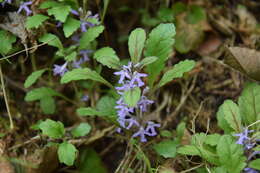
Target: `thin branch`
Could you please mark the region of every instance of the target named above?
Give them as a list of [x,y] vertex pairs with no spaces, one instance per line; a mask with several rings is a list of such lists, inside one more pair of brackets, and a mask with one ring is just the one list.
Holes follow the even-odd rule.
[[5,102],[7,111],[9,117],[10,125],[10,129],[13,129],[14,127],[12,118],[9,106],[6,92],[5,88],[3,75],[2,71],[2,67],[0,63],[0,75],[2,88]]

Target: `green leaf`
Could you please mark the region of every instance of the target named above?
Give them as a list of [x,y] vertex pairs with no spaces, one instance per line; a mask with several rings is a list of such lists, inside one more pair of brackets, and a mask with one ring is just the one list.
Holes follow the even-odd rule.
[[25,101],[32,101],[39,100],[46,97],[57,96],[61,96],[61,94],[60,94],[54,90],[50,88],[44,87],[40,87],[42,88],[37,88],[32,90],[27,93],[25,97]]
[[212,168],[211,172],[212,170],[212,173],[228,173],[226,169],[223,167],[215,167],[217,168]]
[[207,135],[204,133],[195,133],[192,137],[191,142],[193,145],[194,146],[198,149],[201,157],[207,161],[213,164],[218,165],[219,165],[219,160],[214,150],[210,149],[209,146],[205,145],[206,144],[205,142],[207,138]]
[[102,113],[93,108],[89,107],[84,107],[77,109],[77,114],[81,116],[102,116]]
[[177,148],[177,144],[176,141],[170,140],[167,140],[163,141],[157,144],[153,145],[154,150],[160,155],[164,157],[165,158],[174,158],[176,155],[177,151],[176,146]]
[[12,48],[12,45],[15,41],[16,43],[16,37],[12,34],[4,30],[0,30],[0,38],[1,42],[0,47],[0,54],[4,54],[4,55],[8,53]]
[[39,127],[42,131],[43,134],[48,136],[52,138],[62,138],[64,136],[65,132],[64,126],[62,122],[58,121],[57,122],[50,119],[48,119],[40,123]]
[[58,148],[58,157],[60,162],[66,164],[67,166],[71,166],[73,165],[76,158],[77,149],[76,148],[74,145],[69,143],[65,141],[66,142],[61,143]]
[[187,22],[191,24],[195,24],[201,21],[206,19],[206,14],[205,10],[201,7],[196,5],[192,5],[188,8],[190,8],[186,18]]
[[187,145],[183,146],[177,149],[177,153],[185,155],[195,155],[200,156],[200,152],[196,146],[192,145]]
[[172,67],[172,69],[171,69],[165,73],[159,83],[159,87],[161,87],[172,80],[176,78],[178,78],[182,77],[185,72],[189,72],[190,71],[194,68],[195,64],[196,63],[192,60],[186,60],[182,61]]
[[38,78],[42,76],[42,74],[48,69],[41,69],[43,70],[39,70],[32,73],[28,76],[24,84],[24,87],[27,88],[34,84],[37,80]]
[[142,69],[143,67],[148,65],[154,62],[158,59],[158,57],[152,56],[151,57],[147,57],[141,60],[140,64],[141,66]]
[[178,2],[174,3],[174,5],[172,6],[172,10],[174,14],[174,16],[175,16],[185,11],[186,11],[187,7],[186,6],[183,2]]
[[43,22],[49,18],[49,17],[39,14],[35,14],[37,15],[27,17],[26,24],[26,28],[29,29],[34,28],[38,28]]
[[246,162],[246,159],[243,153],[243,149],[241,145],[235,143],[231,136],[227,135],[222,135],[217,145],[217,153],[219,157],[219,160],[222,166],[229,172],[236,173],[240,173],[246,165],[245,160]]
[[67,19],[63,26],[63,30],[66,38],[67,38],[73,34],[80,26],[80,21],[75,19],[71,17],[67,17],[69,18]]
[[49,16],[50,15],[54,15],[55,19],[62,22],[65,22],[70,12],[71,8],[71,7],[67,5],[59,5],[57,6],[47,10]]
[[175,34],[175,28],[174,24],[170,23],[166,23],[168,24],[161,24],[159,25],[151,31],[147,40],[145,46],[146,49],[144,53],[146,57],[153,56],[159,57],[158,58],[158,60],[153,63],[148,65],[146,69],[149,75],[148,82],[149,82],[149,86],[152,86],[157,77],[164,68],[164,64],[167,59],[168,59],[173,48],[174,40],[173,38]]
[[144,30],[141,28],[137,28],[131,32],[129,37],[128,44],[129,51],[132,62],[136,64],[137,63],[138,63],[142,54],[143,48],[144,48],[144,44],[146,39],[146,35],[145,30]]
[[161,22],[162,23],[168,22],[172,22],[174,21],[174,17],[172,9],[165,7],[161,7],[157,13],[157,17]]
[[68,56],[67,55],[64,59],[68,62],[72,61],[76,59],[77,53],[75,51],[71,52]]
[[222,135],[216,134],[210,134],[212,135],[207,135],[206,138],[205,143],[212,146],[216,146],[217,145],[219,140],[221,136]]
[[80,155],[78,167],[79,173],[107,173],[106,168],[104,166],[100,157],[95,151],[94,149],[90,148],[84,148],[80,153]]
[[254,160],[249,163],[249,167],[260,171],[260,159],[255,159],[257,160]]
[[83,33],[83,35],[80,40],[80,47],[78,48],[82,49],[86,49],[90,43],[96,39],[103,31],[104,30],[104,26],[100,25],[101,26],[97,26],[89,28],[86,32]]
[[97,111],[98,111],[103,115],[112,116],[116,116],[117,114],[117,112],[115,108],[116,104],[116,99],[110,96],[104,96],[100,98],[97,103],[96,107]]
[[61,5],[57,2],[53,1],[45,1],[40,4],[40,9],[50,8],[53,7]]
[[177,137],[180,141],[183,136],[185,131],[186,126],[185,122],[180,122],[182,123],[179,123],[176,129]]
[[61,42],[57,36],[49,33],[44,34],[41,38],[39,38],[40,43],[41,42],[46,43],[51,46],[58,47],[56,48],[62,49],[63,47],[62,43]]
[[244,89],[240,97],[238,102],[242,118],[243,122],[248,125],[253,123],[260,119],[260,85],[259,85],[255,83],[249,83]]
[[74,137],[79,137],[87,135],[90,131],[91,130],[91,126],[87,123],[79,123],[81,124],[76,127],[77,128],[72,129],[71,133],[73,136]]
[[241,130],[241,116],[239,110],[239,109],[236,103],[235,103],[231,100],[226,100],[221,106],[222,111],[221,112],[225,115],[222,115],[230,126],[231,128],[237,132],[240,132]]
[[103,47],[105,48],[102,48],[96,51],[94,55],[94,59],[95,59],[100,63],[110,68],[116,69],[120,69],[121,63],[120,65],[120,61],[115,52],[112,48],[108,47]]
[[162,137],[166,137],[169,138],[173,136],[172,132],[168,130],[162,130],[161,129],[160,134]]
[[61,79],[61,82],[62,84],[67,83],[72,81],[81,80],[85,80],[89,79],[95,81],[100,82],[112,88],[114,87],[102,77],[95,71],[90,70],[92,69],[86,68],[80,68],[78,69],[73,69],[73,70],[66,73],[65,74]]
[[124,97],[124,101],[128,106],[132,107],[135,107],[137,103],[140,99],[141,95],[141,91],[139,87],[136,87],[132,89],[128,89],[130,90],[124,92],[123,99]]
[[224,104],[222,104],[219,108],[217,114],[218,126],[222,129],[223,129],[225,133],[230,133],[234,131],[230,126],[226,119],[225,118],[225,113],[227,113],[223,110],[225,110],[224,108]]
[[40,99],[40,106],[44,113],[45,114],[52,114],[54,113],[56,108],[55,101],[53,98],[53,97],[46,96],[48,97],[44,97]]

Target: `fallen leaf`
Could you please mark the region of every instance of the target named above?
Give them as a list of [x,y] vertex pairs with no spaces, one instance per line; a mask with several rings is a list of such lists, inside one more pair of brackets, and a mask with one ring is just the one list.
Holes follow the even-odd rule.
[[224,59],[224,62],[233,68],[239,71],[244,74],[250,78],[255,80],[260,81],[260,52],[253,49],[238,47],[229,47],[226,52],[226,55]]

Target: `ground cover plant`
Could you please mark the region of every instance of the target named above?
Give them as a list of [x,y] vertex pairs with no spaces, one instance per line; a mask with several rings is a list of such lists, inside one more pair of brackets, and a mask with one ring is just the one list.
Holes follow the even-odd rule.
[[0,0],[0,79],[1,83],[0,150],[0,173],[45,173],[49,172],[110,173],[185,173],[189,172],[200,173],[260,173],[260,55],[259,50],[260,32],[258,23],[260,3],[256,1],[206,1],[201,0],[189,1],[139,1],[44,0],[21,1],[17,0]]

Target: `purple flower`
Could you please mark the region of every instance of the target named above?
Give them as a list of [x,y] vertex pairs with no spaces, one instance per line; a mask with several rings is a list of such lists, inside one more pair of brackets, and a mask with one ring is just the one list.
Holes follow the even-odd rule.
[[241,133],[235,134],[233,135],[239,137],[237,141],[236,140],[236,144],[239,144],[244,146],[246,150],[247,149],[250,149],[254,147],[255,143],[251,143],[250,138],[249,139],[248,134],[253,132],[253,130],[248,130],[248,128],[244,128],[244,131]]
[[131,136],[134,138],[138,136],[140,136],[140,141],[143,142],[147,142],[147,140],[145,136],[146,134],[146,132],[142,126],[141,126],[139,130]]
[[147,77],[147,74],[135,72],[134,73],[130,82],[130,85],[135,85],[133,84],[137,83],[137,86],[140,87],[144,86],[144,82],[141,80],[141,77]]
[[68,62],[66,62],[62,65],[58,65],[54,64],[54,68],[53,71],[54,75],[58,75],[63,76],[65,72],[67,72],[68,71],[67,66]]
[[29,2],[25,2],[21,4],[17,12],[20,13],[23,9],[25,11],[27,16],[29,16],[32,12],[28,6],[32,4],[32,1],[27,1]]
[[120,78],[118,82],[119,84],[123,84],[123,83],[126,78],[131,79],[131,77],[128,71],[122,70],[121,71],[115,72],[113,73],[116,75],[120,76]]
[[141,98],[137,104],[141,111],[143,112],[147,112],[147,108],[149,105],[154,103],[155,102],[146,98],[148,97],[144,96],[141,96]]
[[86,50],[88,49],[84,50],[80,50],[79,55],[80,55],[84,56],[81,58],[83,58],[83,62],[89,61],[89,57],[88,57],[90,53],[94,52],[91,50]]
[[145,136],[145,135],[150,136],[156,136],[157,134],[156,130],[155,132],[155,127],[160,127],[160,124],[157,124],[151,121],[148,121],[147,124],[148,124],[145,130],[141,125],[139,131],[136,131],[138,132],[134,133],[132,137],[134,138],[135,137],[140,136],[141,142],[146,142],[147,140]]
[[137,126],[141,126],[139,124],[135,119],[131,118],[130,119],[126,119],[125,122],[129,125],[127,125],[126,129],[130,129],[133,125]]
[[81,21],[81,26],[80,24],[81,30],[82,32],[86,32],[87,30],[87,28],[93,27],[96,25],[90,22],[85,21]]
[[62,26],[62,22],[58,21],[60,22],[57,22],[56,27],[61,27]]
[[12,2],[12,0],[5,0],[5,1],[1,3],[2,7],[4,7],[6,3],[11,4]]
[[78,34],[74,35],[70,38],[75,42],[78,43],[80,39],[80,35]]
[[260,173],[258,171],[252,168],[244,168],[244,172],[247,173]]
[[89,100],[89,96],[87,95],[83,95],[81,99],[81,101],[88,101]]
[[92,15],[92,12],[88,11],[86,17],[82,20],[81,21],[81,30],[82,32],[86,32],[87,30],[87,28],[94,27],[96,24],[89,21],[87,20],[90,19],[96,19],[97,21],[99,20],[99,16],[98,14],[94,15]]
[[[153,103],[153,101],[148,99],[144,94],[148,93],[149,88],[147,87],[144,88],[140,99],[135,107],[130,107],[124,102],[123,95],[124,92],[136,87],[141,87],[145,85],[141,78],[146,77],[147,77],[147,74],[134,71],[136,67],[132,62],[127,63],[129,64],[123,66],[121,71],[115,72],[114,74],[121,77],[118,82],[118,83],[122,85],[114,88],[116,89],[118,94],[122,96],[120,98],[116,103],[118,104],[115,107],[117,110],[118,119],[117,120],[122,128],[129,130],[133,126],[139,127],[139,130],[131,136],[134,138],[139,136],[141,142],[145,142],[147,141],[146,136],[156,136],[157,134],[156,130],[155,129],[156,127],[160,127],[160,124],[157,124],[151,121],[148,121],[147,124],[146,128],[145,128],[139,124],[142,124],[138,121],[139,119],[142,123],[141,117],[142,119],[142,114],[138,114],[134,117],[134,113],[137,113],[146,112],[149,105]],[[121,128],[120,128],[116,131],[121,132]]]
[[81,66],[80,66],[82,63],[82,59],[77,60],[79,61],[75,60],[73,61],[72,66],[75,68],[81,68]]
[[78,16],[79,16],[79,12],[75,10],[72,9],[70,12],[75,15]]
[[157,134],[157,132],[155,130],[156,127],[160,127],[160,124],[155,123],[151,121],[148,121],[147,124],[147,126],[145,130],[146,131],[146,135],[151,136],[156,136]]

